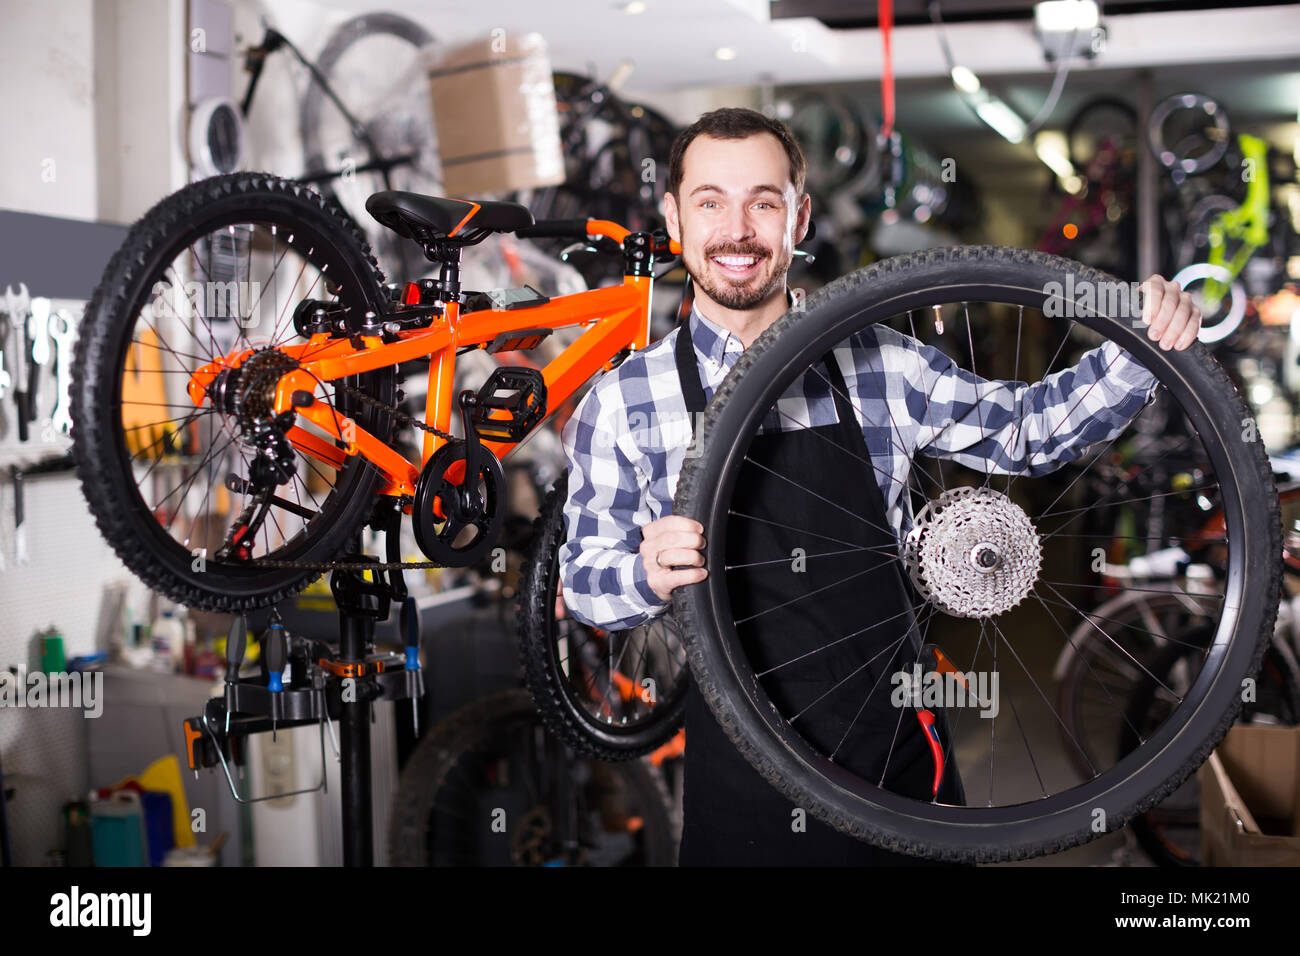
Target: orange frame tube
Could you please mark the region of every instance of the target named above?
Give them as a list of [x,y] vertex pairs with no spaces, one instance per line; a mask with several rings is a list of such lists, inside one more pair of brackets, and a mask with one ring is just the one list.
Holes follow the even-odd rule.
[[[296,448],[334,468],[340,468],[347,456],[359,455],[374,464],[386,479],[381,494],[413,496],[421,468],[446,440],[426,433],[419,465],[320,401],[306,408],[293,408],[292,395],[297,389],[313,393],[318,383],[338,380],[425,356],[431,358],[425,422],[447,433],[456,405],[454,378],[456,351],[466,346],[487,347],[499,334],[535,328],[558,329],[579,326],[587,331],[541,370],[547,390],[548,417],[598,371],[611,369],[613,358],[623,349],[639,350],[648,344],[653,277],[625,276],[624,283],[558,297],[543,305],[507,311],[481,310],[462,315],[456,302],[445,303],[445,313],[426,328],[400,332],[396,341],[385,343],[378,337],[362,337],[359,350],[349,339],[317,335],[304,344],[280,347],[284,353],[305,362],[278,382],[274,405],[276,415],[291,409],[345,445],[342,449],[295,425],[286,435]],[[206,401],[206,387],[223,369],[238,367],[252,351],[246,349],[221,358],[195,371],[187,388],[196,406]],[[621,241],[628,231],[615,223],[593,220],[587,226],[591,235],[608,235]],[[517,443],[484,440],[482,444],[503,460]]]

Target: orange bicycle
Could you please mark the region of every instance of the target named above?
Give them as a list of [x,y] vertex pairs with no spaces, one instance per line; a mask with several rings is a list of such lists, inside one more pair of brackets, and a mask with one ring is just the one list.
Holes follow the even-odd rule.
[[[152,588],[189,607],[231,612],[271,605],[299,591],[324,571],[353,565],[346,557],[366,522],[381,528],[407,514],[427,562],[401,562],[391,533],[387,561],[367,568],[469,566],[493,548],[505,514],[501,461],[593,376],[647,344],[655,266],[681,251],[664,233],[633,233],[614,222],[584,219],[535,222],[525,206],[388,192],[372,195],[366,207],[379,222],[419,245],[439,269],[438,278],[387,284],[358,229],[337,207],[306,187],[265,174],[239,173],[194,183],[161,201],[132,228],[87,306],[73,371],[74,449],[85,494],[98,525],[123,562]],[[459,285],[461,252],[493,233],[572,238],[624,258],[623,283],[550,299],[530,288],[468,292]],[[457,356],[469,350],[527,351],[561,328],[581,333],[542,369],[502,365],[477,392],[452,393]],[[423,415],[404,408],[398,373],[428,365],[428,390]],[[422,447],[399,439],[406,428],[422,437]]]

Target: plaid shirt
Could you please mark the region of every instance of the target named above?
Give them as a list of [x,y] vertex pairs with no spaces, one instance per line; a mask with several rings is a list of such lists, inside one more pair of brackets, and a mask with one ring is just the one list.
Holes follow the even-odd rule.
[[[889,522],[901,542],[912,524],[911,496],[906,493],[913,454],[947,459],[986,473],[1042,475],[1085,454],[1090,446],[1117,436],[1154,396],[1158,381],[1126,351],[1109,341],[1084,354],[1076,366],[1053,373],[1035,384],[983,379],[954,364],[943,352],[887,327],[874,324],[841,343],[834,351],[871,453]],[[564,514],[567,537],[558,557],[565,601],[574,617],[589,625],[613,631],[638,625],[669,608],[651,589],[638,550],[644,525],[671,513],[679,475],[687,455],[698,455],[674,360],[675,329],[597,380],[561,433],[570,476]],[[838,421],[829,385],[819,366],[813,366],[776,404],[761,427],[766,432],[829,424]],[[709,399],[743,352],[740,339],[692,311],[689,321],[701,382]]]

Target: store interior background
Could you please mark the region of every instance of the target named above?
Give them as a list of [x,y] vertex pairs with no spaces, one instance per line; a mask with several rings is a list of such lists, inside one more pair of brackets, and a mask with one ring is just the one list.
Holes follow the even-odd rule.
[[[1,129],[9,131],[0,159],[0,284],[24,279],[17,263],[35,256],[16,227],[25,215],[107,224],[101,243],[107,257],[126,227],[157,201],[194,178],[186,147],[190,84],[200,77],[238,100],[245,84],[240,51],[260,36],[263,16],[312,56],[341,21],[380,8],[416,19],[446,45],[481,37],[498,28],[544,36],[554,70],[608,77],[628,58],[635,64],[620,94],[657,109],[681,127],[711,108],[738,105],[772,108],[812,91],[845,97],[871,118],[879,114],[882,53],[873,4],[807,0],[654,0],[643,15],[630,14],[626,3],[501,0],[475,4],[356,0],[61,0],[53,5],[6,0],[0,4]],[[1097,96],[1118,96],[1140,107],[1184,90],[1210,94],[1230,113],[1234,132],[1252,132],[1285,156],[1300,156],[1300,17],[1291,5],[1152,2],[1107,5],[1105,50],[1092,61],[1076,60],[1046,129],[1058,133],[1081,106]],[[872,237],[879,250],[891,252],[961,241],[1033,247],[1066,193],[1029,142],[1011,143],[975,116],[957,94],[924,2],[898,3],[893,41],[897,130],[937,162],[951,160],[962,194],[974,204],[955,226],[944,221],[884,223]],[[82,501],[75,477],[66,473],[26,480],[26,515],[32,562],[0,572],[0,665],[29,656],[31,634],[57,621],[69,658],[102,648],[105,603],[124,602],[145,620],[157,607],[104,543]],[[8,782],[23,792],[10,811],[18,862],[37,864],[57,838],[56,819],[43,812],[139,759],[124,742],[115,758],[90,757],[87,724],[69,713],[0,714],[0,739]],[[1029,0],[946,0],[941,5],[951,54],[1022,117],[1032,117],[1047,96],[1055,74],[1033,34]],[[296,119],[306,73],[289,56],[269,61],[246,132],[246,167],[295,176],[303,165]],[[437,714],[515,679],[501,633],[470,617],[448,622],[445,669],[430,676]],[[329,804],[313,798],[302,803],[262,858],[294,863],[331,861]],[[1282,383],[1252,394],[1272,452],[1295,445],[1300,398]],[[58,263],[64,285],[32,292],[79,305],[87,298],[103,266],[104,259]],[[180,714],[195,696],[163,689],[140,712],[168,728],[150,745],[176,746]],[[68,449],[62,436],[40,447],[20,444],[11,430],[0,438],[0,470]],[[376,833],[383,833],[383,787],[395,779],[397,750],[377,748]],[[195,54],[184,41],[195,18],[229,27],[209,32],[205,54]],[[0,548],[12,539],[12,488],[0,483]],[[1132,273],[1153,271],[1158,252],[1140,248]],[[1300,222],[1300,188],[1278,198]],[[1300,260],[1284,265],[1290,282],[1300,278]],[[222,861],[239,863],[239,848],[232,843]],[[1069,864],[1070,854],[1041,862]],[[1283,329],[1277,355],[1287,355]]]

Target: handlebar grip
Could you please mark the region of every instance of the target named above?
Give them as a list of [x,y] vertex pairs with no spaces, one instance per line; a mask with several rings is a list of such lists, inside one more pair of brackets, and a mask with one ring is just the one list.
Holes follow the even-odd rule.
[[532,225],[518,229],[515,233],[519,238],[563,238],[584,239],[588,236],[587,225],[589,220],[585,219],[567,219],[539,220]]

